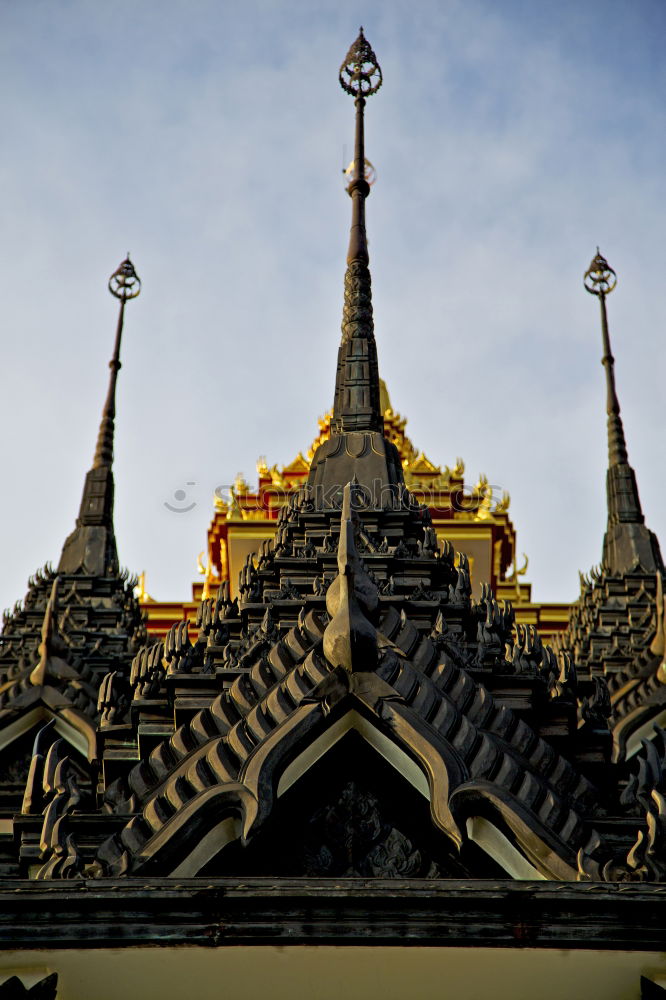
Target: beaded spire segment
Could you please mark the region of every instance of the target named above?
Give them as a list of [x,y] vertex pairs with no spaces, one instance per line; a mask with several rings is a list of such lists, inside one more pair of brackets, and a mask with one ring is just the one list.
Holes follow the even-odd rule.
[[603,549],[602,564],[613,572],[623,573],[639,567],[646,572],[654,572],[662,566],[657,538],[645,527],[635,473],[628,461],[628,454],[615,382],[614,359],[611,349],[606,304],[606,297],[616,288],[617,276],[597,247],[597,252],[584,276],[584,284],[587,291],[600,299],[603,352],[602,361],[606,375],[608,446],[607,497],[608,520]]

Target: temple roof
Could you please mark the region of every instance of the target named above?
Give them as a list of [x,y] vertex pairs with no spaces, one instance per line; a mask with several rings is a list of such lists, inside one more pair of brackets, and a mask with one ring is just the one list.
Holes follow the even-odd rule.
[[587,576],[581,576],[581,594],[573,607],[563,642],[571,651],[580,669],[592,676],[604,676],[609,683],[616,756],[620,758],[639,749],[639,737],[650,734],[651,721],[662,716],[666,708],[666,678],[660,668],[664,651],[656,652],[662,621],[662,585],[664,569],[658,540],[645,524],[634,469],[630,466],[615,381],[614,363],[609,334],[606,299],[616,286],[616,274],[598,250],[584,277],[586,290],[600,299],[603,353],[602,362],[605,370],[608,443],[607,496],[607,525],[603,541],[601,565]]
[[[57,572],[49,564],[30,578],[25,599],[5,614],[0,642],[0,744],[7,759],[15,741],[19,748],[18,770],[27,768],[23,743],[45,722],[52,719],[58,731],[81,756],[93,761],[97,753],[96,727],[98,690],[106,673],[115,667],[127,669],[131,655],[145,639],[141,610],[133,593],[135,580],[119,567],[113,519],[114,486],[112,469],[116,387],[125,302],[139,293],[139,282],[131,262],[127,258],[112,275],[108,286],[120,304],[108,391],[103,410],[92,467],[86,476],[77,525],[64,544]],[[12,810],[23,793],[16,781],[0,789],[0,814]]]
[[[646,566],[603,567],[571,627],[580,644],[554,650],[543,644],[534,626],[517,624],[510,601],[499,601],[487,583],[473,599],[468,558],[436,535],[429,509],[406,487],[400,452],[384,433],[384,406],[375,344],[365,228],[364,105],[381,83],[379,64],[362,31],[341,68],[341,84],[356,100],[356,146],[342,332],[330,433],[313,455],[307,482],[279,507],[275,535],[247,554],[233,599],[226,580],[200,601],[194,639],[188,621],[174,622],[163,641],[133,650],[130,636],[136,605],[112,570],[112,429],[124,296],[100,438],[87,501],[46,605],[39,654],[8,679],[9,698],[46,694],[57,680],[62,697],[85,699],[96,746],[84,759],[55,737],[56,717],[35,741],[20,812],[11,819],[17,869],[40,880],[126,877],[365,876],[393,878],[504,877],[564,881],[666,881],[666,735],[657,729],[631,762],[612,754],[613,687],[605,678],[627,655],[634,670],[633,638],[640,650],[655,619],[643,680],[665,652],[663,613],[656,614]],[[609,517],[634,539],[639,517],[609,492]],[[612,470],[622,466],[618,408],[612,403]],[[424,455],[409,456],[414,477],[441,475]],[[487,482],[476,486],[478,517],[490,517]],[[85,630],[76,661],[68,627],[74,622]],[[291,473],[303,476],[308,460],[300,455]],[[44,591],[56,575],[51,570],[35,590]],[[113,640],[115,656],[95,658]],[[99,630],[99,646],[91,645],[92,622]],[[125,595],[124,618],[118,621],[117,602]]]

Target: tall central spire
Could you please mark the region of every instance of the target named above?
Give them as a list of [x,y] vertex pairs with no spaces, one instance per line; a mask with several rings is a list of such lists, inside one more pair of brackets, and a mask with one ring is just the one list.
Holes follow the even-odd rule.
[[331,435],[315,452],[308,481],[318,506],[340,505],[344,485],[355,478],[369,506],[377,508],[391,506],[405,487],[400,458],[394,445],[385,438],[380,393],[380,381],[373,320],[371,285],[365,223],[365,202],[370,190],[365,173],[364,111],[366,99],[377,91],[382,83],[382,73],[376,57],[362,30],[347,54],[339,73],[339,81],[345,91],[355,98],[356,128],[353,177],[347,189],[352,201],[352,219],[345,277],[341,341],[338,353]]
[[340,68],[339,81],[344,90],[354,98],[356,113],[354,167],[353,178],[347,189],[352,201],[352,217],[345,278],[341,344],[339,348],[332,425],[332,432],[364,430],[383,432],[383,421],[380,404],[379,373],[373,319],[370,270],[365,223],[365,202],[370,190],[365,174],[364,112],[366,99],[377,91],[382,83],[382,73],[374,53],[361,30]]
[[617,282],[617,275],[597,249],[597,253],[583,277],[586,290],[600,299],[603,352],[602,362],[606,374],[608,447],[607,493],[608,522],[604,539],[602,562],[611,572],[620,574],[639,569],[650,574],[663,567],[657,538],[645,526],[634,469],[628,463],[628,454],[615,383],[614,360],[611,349],[605,297],[614,290]]
[[75,529],[65,542],[58,567],[58,573],[74,573],[81,572],[96,576],[115,575],[119,568],[113,523],[114,485],[112,467],[113,457],[116,383],[120,364],[120,350],[126,302],[140,294],[141,283],[128,256],[109,278],[109,290],[120,302],[113,355],[109,365],[111,370],[107,395],[104,405],[92,467],[86,477],[80,509]]

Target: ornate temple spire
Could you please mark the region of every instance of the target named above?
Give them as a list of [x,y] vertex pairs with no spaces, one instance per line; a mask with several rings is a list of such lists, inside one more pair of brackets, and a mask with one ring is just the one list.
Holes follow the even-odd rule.
[[332,433],[363,430],[384,432],[380,400],[379,373],[373,320],[370,271],[365,222],[365,202],[370,190],[365,174],[364,114],[366,99],[377,91],[382,83],[382,73],[376,57],[361,28],[358,37],[348,52],[339,72],[340,84],[347,93],[354,97],[356,120],[353,178],[347,189],[352,201],[352,217],[345,278],[342,335],[338,356],[332,426]]
[[394,445],[385,438],[379,372],[373,320],[371,286],[365,224],[365,201],[370,188],[365,172],[364,125],[365,100],[378,90],[382,82],[382,73],[374,53],[361,30],[339,71],[339,80],[344,90],[354,97],[356,112],[356,132],[353,177],[347,189],[352,201],[352,219],[345,277],[341,343],[338,352],[331,437],[318,448],[313,458],[308,481],[313,488],[316,507],[340,506],[344,485],[356,478],[365,491],[369,505],[378,508],[392,505],[405,489],[400,457]]
[[120,364],[120,350],[126,302],[140,294],[141,284],[128,255],[109,279],[109,290],[120,302],[113,355],[109,365],[111,371],[107,396],[104,404],[92,467],[86,477],[80,509],[75,530],[66,540],[58,568],[59,573],[74,573],[81,572],[100,576],[116,574],[119,569],[113,523],[114,485],[112,469],[113,457],[116,383]]
[[639,569],[650,574],[663,568],[658,542],[655,536],[645,527],[635,474],[628,461],[628,454],[615,383],[614,360],[611,349],[605,297],[614,290],[617,282],[616,274],[597,248],[597,253],[584,276],[584,284],[587,291],[598,297],[600,302],[603,351],[602,363],[606,373],[608,446],[607,497],[608,518],[607,529],[604,538],[602,563],[610,572],[619,574]]

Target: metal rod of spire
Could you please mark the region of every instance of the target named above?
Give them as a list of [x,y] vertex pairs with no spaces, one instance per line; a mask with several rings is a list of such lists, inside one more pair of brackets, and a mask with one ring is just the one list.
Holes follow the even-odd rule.
[[597,249],[597,253],[584,276],[584,285],[587,291],[599,298],[600,305],[603,352],[602,363],[605,370],[607,394],[609,465],[614,466],[628,463],[628,456],[622,423],[620,416],[620,406],[615,385],[614,360],[611,349],[606,304],[606,296],[613,291],[617,283],[617,275]]
[[93,469],[111,465],[113,460],[113,445],[115,410],[115,396],[118,371],[121,367],[120,356],[121,341],[123,328],[125,303],[139,295],[141,288],[141,283],[128,254],[126,258],[112,274],[108,283],[109,292],[120,301],[113,355],[109,365],[111,371],[108,390],[103,410],[93,464]]

